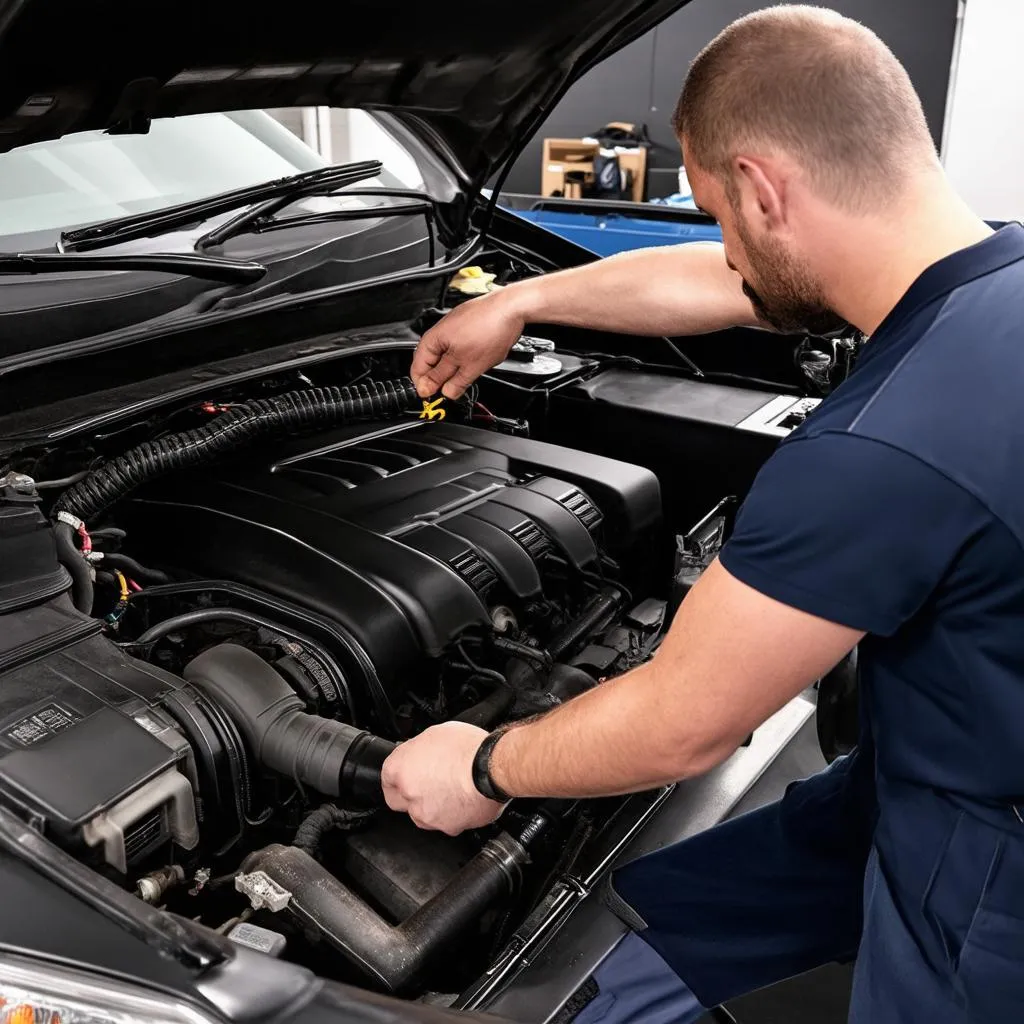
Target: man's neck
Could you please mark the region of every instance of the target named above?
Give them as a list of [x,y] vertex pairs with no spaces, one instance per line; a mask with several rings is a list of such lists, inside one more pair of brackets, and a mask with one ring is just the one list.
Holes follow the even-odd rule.
[[954,192],[943,183],[924,190],[915,200],[904,202],[889,215],[861,220],[853,232],[846,232],[833,255],[837,281],[831,291],[833,308],[870,338],[915,281],[926,269],[947,256],[978,243],[992,234],[992,229],[972,212]]

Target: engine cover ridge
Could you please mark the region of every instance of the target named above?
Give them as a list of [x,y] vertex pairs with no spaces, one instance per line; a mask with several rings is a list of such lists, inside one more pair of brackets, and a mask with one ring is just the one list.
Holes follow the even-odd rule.
[[539,442],[459,425],[416,422],[373,432],[346,427],[317,437],[270,443],[240,459],[156,482],[139,495],[128,510],[132,543],[168,562],[167,537],[175,538],[171,555],[189,573],[248,584],[332,617],[347,629],[372,658],[385,685],[398,682],[416,658],[441,656],[468,628],[488,625],[494,604],[525,602],[542,596],[544,559],[553,554],[573,571],[594,571],[602,551],[628,550],[661,515],[657,478],[639,467]]

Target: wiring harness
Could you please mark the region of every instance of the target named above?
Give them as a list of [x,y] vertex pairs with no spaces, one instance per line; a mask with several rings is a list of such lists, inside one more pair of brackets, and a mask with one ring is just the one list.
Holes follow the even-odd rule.
[[[86,525],[144,483],[169,472],[196,466],[263,437],[341,424],[392,418],[423,406],[412,380],[408,377],[339,387],[317,387],[246,401],[223,409],[207,424],[142,443],[89,472],[61,494],[52,508],[59,558],[74,578],[73,597],[76,607],[89,613],[93,602],[93,568],[87,560],[103,560],[115,569],[125,568],[136,575],[146,575],[147,570],[120,556],[94,554]],[[81,541],[81,549],[75,543],[76,533]]]
[[341,387],[319,387],[239,403],[204,425],[144,443],[102,465],[64,492],[54,505],[53,514],[67,513],[87,523],[141,485],[159,475],[205,463],[225,452],[271,434],[330,426],[339,423],[380,419],[401,414],[421,404],[412,380],[406,378]]

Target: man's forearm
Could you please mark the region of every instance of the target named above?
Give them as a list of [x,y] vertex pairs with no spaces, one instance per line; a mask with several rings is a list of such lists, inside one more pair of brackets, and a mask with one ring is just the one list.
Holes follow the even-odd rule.
[[750,301],[742,291],[742,278],[727,266],[723,247],[716,243],[691,243],[680,246],[636,251],[613,256],[594,263],[508,286],[504,293],[526,322],[559,324],[641,335],[693,335],[744,325],[760,325]]
[[[731,576],[716,560],[689,592],[653,660],[626,675],[602,684],[540,718],[514,726],[489,746],[491,780],[510,797],[595,797],[644,790],[704,773],[731,755],[749,733],[837,663],[864,636],[861,631],[827,621],[768,598]],[[381,781],[388,807],[409,813],[416,824],[454,834],[495,821],[503,806],[477,790],[475,761],[488,734],[474,725],[452,720],[432,727],[396,747],[383,766]]]
[[655,660],[620,678],[608,682],[541,717],[510,729],[499,741],[492,754],[491,773],[496,784],[511,796],[596,797],[639,791],[701,774],[729,755],[737,745],[697,720],[688,723],[680,716],[678,684],[660,677]]

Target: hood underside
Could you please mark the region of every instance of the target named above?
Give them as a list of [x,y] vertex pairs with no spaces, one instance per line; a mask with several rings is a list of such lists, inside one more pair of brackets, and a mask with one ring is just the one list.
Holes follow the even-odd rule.
[[311,105],[387,110],[402,118],[453,165],[469,185],[481,185],[522,146],[573,80],[598,61],[665,18],[688,0],[577,0],[563,4],[526,0],[507,8],[386,0],[332,3],[296,0],[276,10],[234,0],[128,3],[124,0],[0,0],[0,151],[82,130],[145,131],[148,119],[211,111]]

